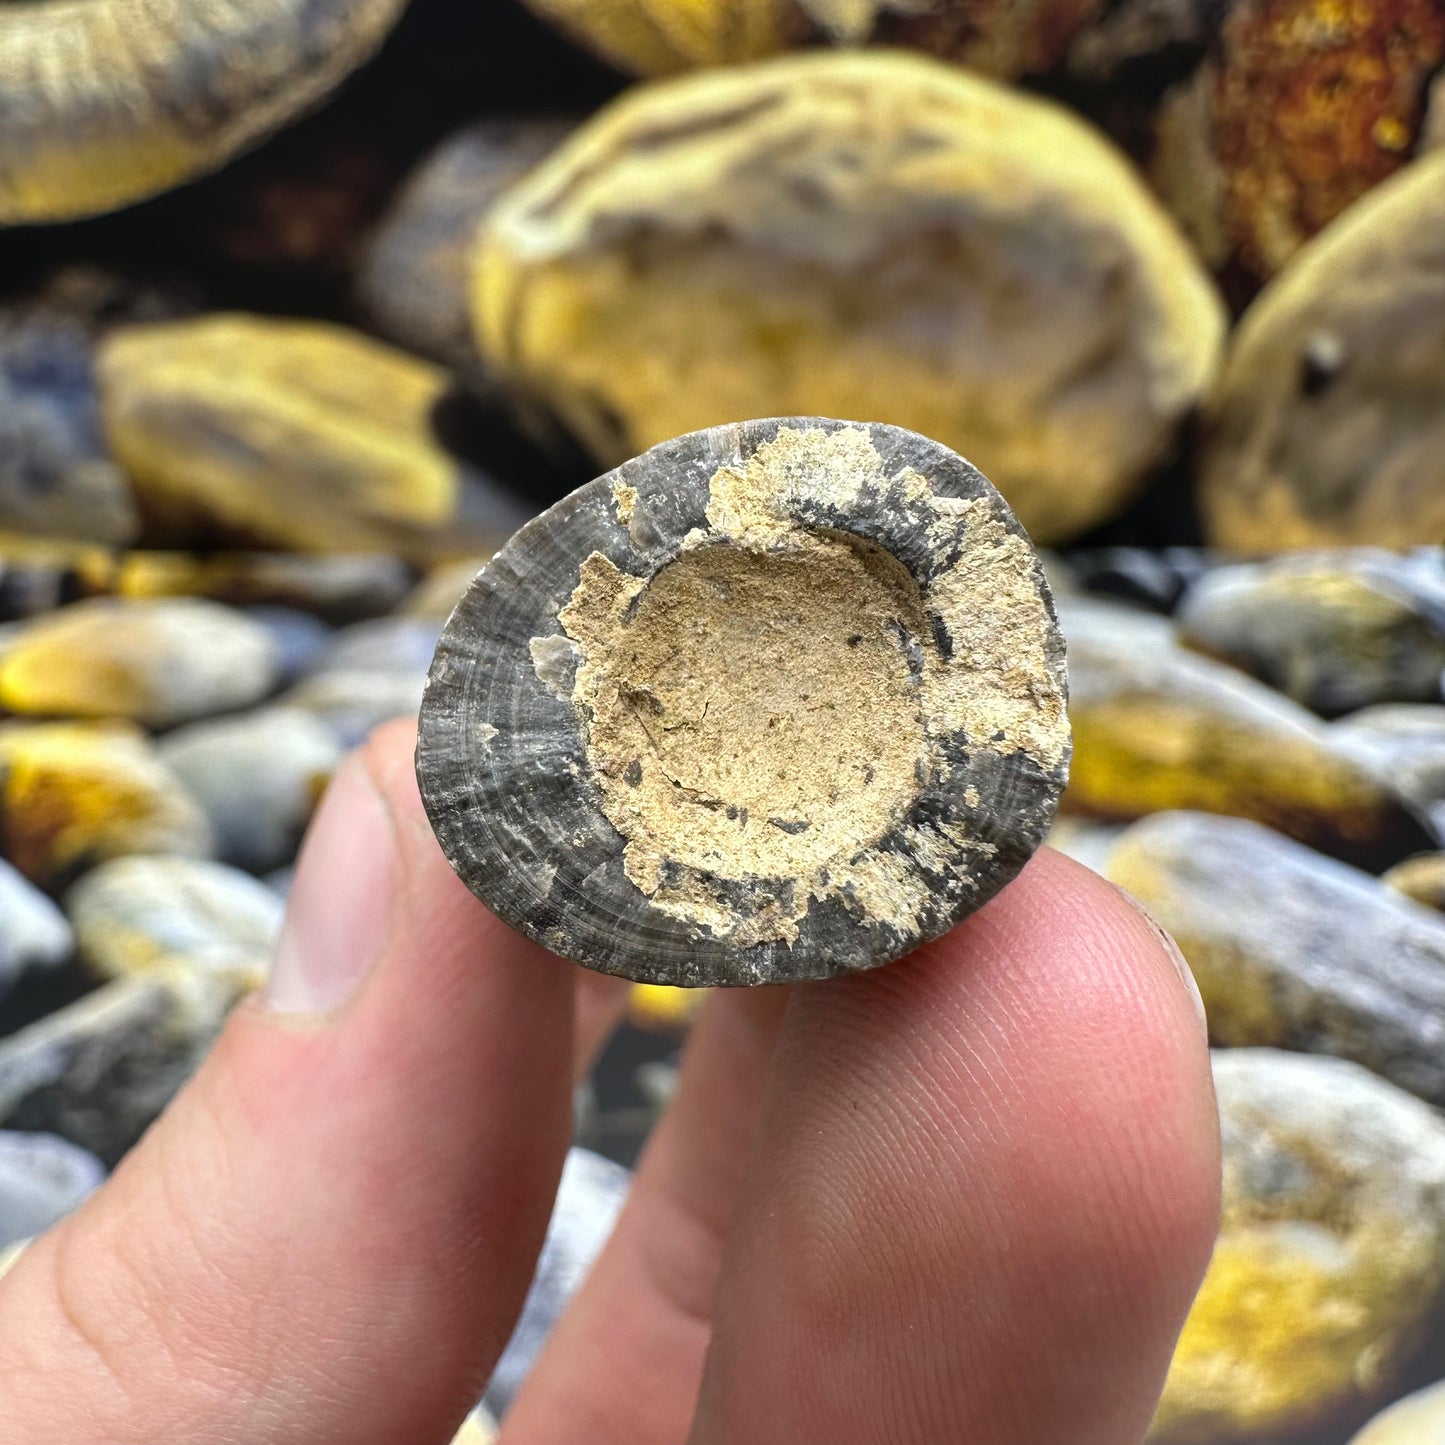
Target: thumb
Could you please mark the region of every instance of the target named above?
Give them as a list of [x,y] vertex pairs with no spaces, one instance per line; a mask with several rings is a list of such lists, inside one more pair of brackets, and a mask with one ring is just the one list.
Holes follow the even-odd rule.
[[304,851],[269,990],[238,1010],[201,1071],[108,1184],[77,1215],[30,1248],[0,1284],[0,1438],[12,1445],[249,1444],[261,1438],[296,1445],[444,1445],[480,1392],[520,1310],[547,1220],[570,1129],[572,969],[506,930],[456,880],[431,836],[411,774],[412,727],[389,728],[338,773]]

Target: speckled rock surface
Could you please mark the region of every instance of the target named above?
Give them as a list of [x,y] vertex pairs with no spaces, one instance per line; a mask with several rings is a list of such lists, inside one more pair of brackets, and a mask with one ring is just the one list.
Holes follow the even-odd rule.
[[1127,832],[1109,856],[1106,875],[1137,897],[1178,943],[1198,982],[1215,1042],[1231,1045],[1265,1044],[1350,1058],[1437,1105],[1445,1105],[1445,921],[1370,877],[1247,821],[1172,812],[1145,819]]
[[213,848],[210,827],[205,815],[140,731],[125,723],[0,723],[0,852],[31,879],[47,884],[59,884],[97,861],[135,854],[205,856]]
[[379,332],[397,344],[443,364],[483,391],[492,387],[473,337],[468,298],[472,251],[480,223],[497,198],[553,150],[577,123],[559,118],[512,117],[478,122],[448,138],[418,169],[374,235],[358,275],[360,299],[366,315]]
[[202,1059],[238,995],[234,978],[186,968],[159,968],[144,978],[119,979],[0,1041],[0,1124],[15,1131],[54,1133],[96,1154],[110,1167],[135,1143]]
[[16,713],[87,718],[124,717],[155,729],[254,704],[275,686],[279,676],[275,644],[266,629],[237,611],[206,601],[190,599],[127,600],[97,599],[80,602],[30,623],[0,657],[0,705]]
[[1351,1445],[1445,1445],[1445,1382],[1422,1390],[1391,1406],[1376,1417],[1351,1441]]
[[1062,646],[1038,558],[998,495],[975,469],[937,443],[899,429],[802,418],[720,427],[669,442],[579,490],[519,532],[488,564],[446,627],[426,691],[417,760],[422,794],[444,850],[463,879],[501,917],[557,953],[643,983],[744,985],[819,977],[879,965],[948,929],[1010,882],[1045,834],[1067,771],[1069,744]]
[[65,962],[73,952],[74,940],[70,925],[57,906],[0,857],[0,999],[19,978],[32,969],[53,968]]
[[989,476],[1039,543],[1068,538],[1122,507],[1214,377],[1224,317],[1211,283],[1122,155],[1066,112],[936,61],[883,50],[792,57],[642,88],[598,115],[496,205],[482,231],[473,294],[480,346],[490,365],[532,409],[555,420],[606,466],[680,433],[745,417],[789,414],[858,417],[911,428],[959,450]]
[[1219,389],[1213,399],[1201,463],[1200,500],[1209,539],[1221,547],[1257,552],[1293,547],[1372,543],[1394,547],[1436,543],[1445,533],[1445,411],[1436,403],[1445,385],[1445,294],[1438,279],[1445,260],[1445,152],[1433,152],[1375,190],[1308,245],[1252,305],[1234,336]]
[[1182,641],[1239,667],[1320,714],[1331,716],[1379,703],[1440,700],[1445,669],[1445,572],[1437,556],[1402,557],[1381,551],[1362,549],[1274,559],[1256,566],[1228,566],[1215,569],[1191,585],[1177,613]]
[[1275,273],[1314,235],[1410,160],[1426,119],[1428,81],[1445,59],[1445,11],[1433,0],[1381,0],[1346,6],[1323,0],[1167,0],[1138,8],[1175,31],[1156,53],[1166,74],[1171,39],[1176,59],[1193,45],[1204,58],[1189,78],[1169,89],[1157,119],[1150,176],[1212,266],[1263,279]]
[[105,1168],[93,1154],[54,1136],[0,1131],[0,1251],[31,1239],[74,1210],[104,1180]]
[[1445,1124],[1433,1111],[1365,1071],[1342,1061],[1256,1050],[1217,1052],[1214,1062],[1224,1144],[1224,1212],[1220,1241],[1180,1341],[1151,1440],[1159,1445],[1216,1445],[1223,1440],[1275,1440],[1379,1398],[1389,1390],[1445,1289]]
[[523,1313],[487,1387],[486,1403],[499,1416],[504,1415],[559,1319],[607,1241],[623,1205],[632,1177],[627,1169],[585,1149],[573,1147],[567,1156],[549,1229]]
[[1071,714],[1077,748],[1064,808],[1118,821],[1170,809],[1196,809],[1258,820],[1331,854],[1364,864],[1391,864],[1409,853],[1434,847],[1434,838],[1367,759],[1306,710],[1228,666],[1180,647],[1169,621],[1107,603],[1070,598],[1059,607],[1071,661]]
[[161,757],[207,814],[215,841],[216,858],[258,874],[282,866],[294,858],[302,833],[342,754],[336,735],[314,715],[297,708],[273,707],[237,717],[198,723],[172,733],[157,745]]
[[285,909],[281,897],[263,883],[236,869],[206,860],[137,857],[115,860],[95,868],[68,891],[65,905],[74,927],[80,959],[95,973],[104,978],[143,977],[177,967],[234,980],[238,988],[259,985],[264,979]]
[[107,436],[147,508],[152,532],[179,541],[228,539],[323,552],[388,551],[419,559],[486,548],[526,518],[527,508],[476,475],[442,447],[433,428],[434,412],[450,383],[443,370],[339,326],[219,313],[196,321],[119,330],[106,341],[100,356],[101,393]]

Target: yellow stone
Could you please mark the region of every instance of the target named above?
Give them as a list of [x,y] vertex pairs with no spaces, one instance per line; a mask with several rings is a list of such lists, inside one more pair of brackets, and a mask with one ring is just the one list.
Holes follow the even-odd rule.
[[200,857],[211,851],[211,832],[204,814],[155,754],[144,734],[128,723],[0,724],[0,852],[33,880],[46,884],[58,883],[100,860],[136,854],[166,854]]
[[710,990],[677,988],[661,985],[633,984],[629,992],[628,1015],[632,1023],[641,1029],[661,1031],[685,1031],[697,1018]]
[[1180,647],[1167,621],[1116,606],[1070,599],[1059,606],[1068,647],[1074,752],[1064,809],[1120,821],[1169,810],[1195,810],[1256,820],[1335,856],[1364,864],[1387,861],[1430,846],[1430,836],[1354,748],[1311,713],[1236,670]]
[[454,1440],[452,1445],[493,1445],[497,1438],[497,1431],[494,1423],[480,1412],[469,1417]]
[[794,0],[528,0],[533,9],[623,69],[642,75],[657,75],[702,67],[735,63],[772,55],[805,36],[809,27]]
[[156,532],[185,545],[199,532],[265,545],[324,552],[394,551],[413,556],[466,549],[462,467],[438,442],[432,430],[432,413],[451,385],[445,371],[338,326],[223,314],[190,321],[130,328],[111,334],[100,350],[99,371],[104,420],[113,451],[131,476]]
[[1120,152],[1065,110],[930,59],[882,50],[805,54],[638,87],[592,120],[498,202],[483,227],[474,274],[474,314],[481,351],[541,425],[558,424],[609,466],[678,434],[755,415],[824,415],[908,426],[957,449],[990,476],[1038,541],[1063,540],[1123,507],[1211,381],[1224,331],[1223,306],[1189,249]]
[[1230,353],[1206,419],[1199,493],[1208,539],[1219,547],[1248,553],[1368,542],[1395,548],[1438,543],[1445,532],[1445,312],[1439,277],[1445,264],[1445,151],[1428,153],[1376,188],[1302,248],[1249,308],[1231,341]]
[[14,1245],[0,1252],[0,1277],[4,1276],[18,1261],[30,1242],[26,1240]]
[[0,707],[22,714],[87,718],[123,717],[157,728],[247,706],[265,696],[280,678],[277,645],[265,626],[244,614],[208,601],[189,599],[126,600],[93,598],[29,622],[0,656]]
[[1352,1440],[1351,1445],[1445,1445],[1445,1381],[1414,1394],[1390,1407],[1374,1419]]
[[1431,852],[1417,855],[1403,861],[1383,874],[1380,881],[1386,886],[1423,905],[1437,911],[1445,912],[1445,852]]
[[132,4],[125,0],[46,0],[0,6],[0,93],[6,97],[5,127],[0,150],[0,226],[70,219],[109,210],[152,195],[217,167],[317,101],[373,52],[404,8],[404,0],[356,0],[318,5],[292,0],[248,0],[243,4]]
[[1445,1286],[1445,1124],[1426,1106],[1354,1065],[1335,1060],[1263,1050],[1233,1050],[1214,1055],[1224,1142],[1224,1205],[1221,1232],[1212,1261],[1180,1340],[1150,1440],[1160,1445],[1215,1445],[1224,1440],[1269,1440],[1330,1421],[1389,1391]]

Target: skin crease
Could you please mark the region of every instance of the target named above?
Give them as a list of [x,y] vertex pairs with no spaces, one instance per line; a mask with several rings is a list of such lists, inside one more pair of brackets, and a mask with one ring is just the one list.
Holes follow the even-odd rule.
[[[1122,893],[1045,849],[1010,888],[945,939],[878,973],[813,985],[715,995],[693,1030],[677,1100],[651,1141],[616,1233],[507,1419],[503,1445],[914,1445],[942,1440],[1113,1445],[1141,1439],[1218,1223],[1218,1143],[1206,1045],[1194,998],[1158,932]],[[411,771],[414,728],[395,724],[341,770],[303,854],[281,954],[305,959],[329,1013],[275,1015],[258,1000],[240,1008],[207,1063],[109,1184],[74,1217],[32,1246],[0,1285],[0,1437],[10,1445],[154,1445],[446,1445],[484,1382],[520,1308],[568,1139],[571,1084],[616,1020],[622,988],[551,958],[496,923],[451,874],[425,823]],[[378,954],[358,993],[335,1005],[355,953]],[[270,997],[299,996],[277,974]]]

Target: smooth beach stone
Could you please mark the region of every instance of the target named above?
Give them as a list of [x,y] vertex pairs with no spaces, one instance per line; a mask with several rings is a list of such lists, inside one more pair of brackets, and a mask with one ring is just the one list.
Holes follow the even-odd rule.
[[98,861],[136,854],[206,856],[213,843],[208,818],[139,730],[126,723],[0,724],[0,853],[34,881],[56,886]]
[[393,720],[418,717],[426,684],[426,673],[348,669],[319,671],[295,684],[279,700],[284,706],[305,711],[325,724],[345,750],[361,746],[378,727]]
[[1135,896],[1176,940],[1199,984],[1214,1041],[1226,1045],[1269,1045],[1349,1058],[1428,1101],[1445,1107],[1445,921],[1371,877],[1250,822],[1195,813],[1164,813],[1129,828],[1107,859],[1106,876]]
[[1445,1445],[1445,1383],[1440,1383],[1419,1391],[1392,1405],[1375,1418],[1351,1440],[1350,1445]]
[[1402,862],[1381,875],[1381,883],[1415,902],[1439,912],[1445,912],[1445,851],[1417,855]]
[[444,370],[334,324],[217,313],[194,321],[122,329],[105,340],[99,358],[103,411],[110,444],[131,477],[146,509],[150,537],[187,543],[199,537],[319,552],[385,551],[420,560],[486,549],[526,519],[529,510],[443,449],[434,429],[435,413],[452,383]]
[[218,168],[318,102],[376,49],[404,8],[404,0],[248,0],[243,4],[133,6],[122,0],[91,0],[78,5],[0,5],[0,92],[5,101],[0,137],[0,226],[69,220],[125,206]]
[[0,660],[0,707],[24,714],[86,718],[125,718],[158,729],[251,705],[271,691],[279,679],[275,643],[263,627],[236,610],[197,599],[132,600],[101,598],[79,602],[29,624]]
[[1130,546],[1117,546],[1071,552],[1069,561],[1076,583],[1075,590],[1128,602],[1163,614],[1172,613],[1191,585],[1208,572],[1212,564],[1209,555],[1196,548],[1174,547],[1158,549]]
[[87,578],[95,590],[132,598],[199,597],[241,607],[272,606],[309,612],[339,625],[393,612],[411,590],[413,574],[400,559],[386,554],[213,553],[205,556],[180,552],[133,551],[117,558],[109,568]]
[[132,541],[139,531],[139,518],[130,483],[109,454],[103,434],[94,373],[94,339],[78,318],[26,307],[0,311],[0,535],[61,536],[118,546]]
[[96,1154],[108,1166],[112,1166],[134,1145],[201,1061],[242,990],[237,976],[169,964],[139,977],[116,980],[0,1041],[0,1126],[14,1130],[55,1134]]
[[1407,854],[1435,847],[1435,838],[1357,748],[1336,737],[1332,728],[1298,705],[1230,667],[1180,647],[1169,621],[1113,604],[1070,598],[1060,603],[1060,617],[1070,651],[1070,707],[1076,751],[1064,808],[1102,819],[1122,821],[1172,809],[1194,809],[1254,819],[1353,863],[1389,865]]
[[540,426],[558,426],[606,466],[691,429],[757,415],[814,414],[871,419],[913,429],[961,452],[990,477],[1038,543],[1063,541],[1121,509],[1174,444],[1180,425],[1213,380],[1225,319],[1213,285],[1122,154],[1066,110],[933,60],[886,50],[799,55],[638,88],[597,115],[494,206],[482,228],[474,280],[474,313],[482,354]]
[[335,634],[330,626],[314,614],[289,607],[258,606],[247,609],[247,615],[266,629],[275,646],[280,680],[284,686],[310,674],[318,664]]
[[1330,717],[1377,703],[1440,700],[1445,669],[1445,571],[1438,552],[1406,558],[1371,548],[1275,558],[1261,564],[1218,567],[1192,585],[1176,613],[1183,643],[1235,665],[1316,712]]
[[402,616],[378,619],[353,625],[335,633],[317,663],[316,672],[368,672],[402,674],[427,673],[441,632],[441,619]]
[[1358,751],[1379,774],[1391,778],[1399,793],[1421,805],[1437,830],[1445,834],[1445,705],[1382,704],[1355,712],[1335,722],[1331,730],[1335,737]]
[[485,1403],[499,1416],[504,1416],[552,1331],[586,1277],[611,1234],[626,1199],[632,1176],[626,1168],[586,1149],[572,1147],[567,1156],[546,1238],[523,1312],[486,1390]]
[[217,859],[258,874],[277,868],[294,859],[304,829],[341,757],[342,747],[334,732],[311,713],[295,708],[276,706],[236,717],[199,723],[175,731],[157,744],[160,755],[210,819]]
[[444,563],[430,570],[403,603],[401,610],[404,615],[444,623],[486,562],[487,557],[477,556]]
[[1333,1420],[1388,1393],[1445,1293],[1445,1124],[1436,1113],[1373,1075],[1344,1061],[1254,1049],[1218,1052],[1213,1056],[1224,1148],[1223,1225],[1211,1264],[1182,1334],[1150,1440],[1155,1445],[1216,1445],[1222,1441],[1272,1441]]
[[56,968],[68,960],[74,949],[74,938],[70,925],[58,907],[0,857],[0,999],[18,979],[31,970]]
[[80,960],[101,978],[143,977],[175,967],[238,980],[239,989],[263,983],[284,913],[283,900],[266,885],[237,869],[207,860],[137,857],[109,861],[92,870],[69,890],[64,902],[75,931]]
[[482,389],[491,389],[472,332],[468,294],[473,249],[479,224],[499,196],[551,152],[576,125],[574,120],[550,117],[485,118],[447,138],[419,167],[370,241],[357,282],[363,312],[378,332],[396,344],[440,363]]
[[1200,463],[1199,500],[1208,538],[1216,546],[1248,552],[1367,543],[1393,547],[1438,543],[1445,532],[1445,287],[1445,152],[1431,152],[1379,187],[1306,246],[1251,306],[1234,335],[1220,384],[1211,401]]
[[55,1136],[0,1131],[0,1253],[41,1233],[77,1208],[105,1179],[105,1167],[92,1153]]
[[[1434,0],[1394,0],[1387,4],[1342,5],[1320,0],[1214,0],[1191,8],[1204,20],[1203,35],[1180,36],[1178,21],[1163,24],[1176,58],[1192,46],[1203,62],[1166,94],[1155,121],[1149,176],[1212,267],[1264,279],[1278,271],[1303,244],[1409,161],[1426,122],[1428,82],[1445,59],[1445,10]],[[1170,3],[1145,7],[1151,22],[1189,7]]]
[[1105,873],[1108,858],[1114,847],[1127,830],[1124,825],[1095,823],[1077,817],[1062,816],[1057,818],[1046,839],[1049,846],[1099,873]]
[[556,953],[640,983],[748,985],[823,977],[878,966],[947,930],[1010,882],[1046,833],[1067,773],[1069,746],[1063,652],[1041,566],[1022,529],[983,475],[939,443],[896,428],[800,418],[749,422],[676,438],[588,484],[527,525],[491,559],[446,625],[426,689],[417,755],[420,789],[443,849],[462,879],[498,916]]

